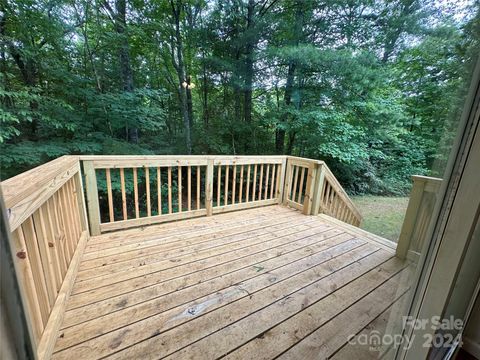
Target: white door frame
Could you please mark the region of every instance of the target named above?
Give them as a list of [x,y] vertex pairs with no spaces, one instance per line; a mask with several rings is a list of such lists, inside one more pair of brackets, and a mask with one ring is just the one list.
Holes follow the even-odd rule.
[[[452,151],[444,178],[439,198],[444,200],[439,201],[434,214],[436,221],[432,222],[429,231],[430,241],[426,241],[425,248],[422,252],[421,265],[409,313],[412,318],[429,320],[436,315],[442,316],[449,299],[466,249],[472,236],[472,232],[478,217],[480,206],[480,131],[479,127],[480,107],[480,59],[478,59],[472,78],[472,83],[470,87],[459,128],[459,135]],[[426,329],[416,328],[411,324],[405,327],[404,334],[409,340],[407,348],[403,347],[397,350],[396,359],[413,360],[428,358],[430,347],[424,345],[427,339],[433,338],[436,330],[430,324]]]

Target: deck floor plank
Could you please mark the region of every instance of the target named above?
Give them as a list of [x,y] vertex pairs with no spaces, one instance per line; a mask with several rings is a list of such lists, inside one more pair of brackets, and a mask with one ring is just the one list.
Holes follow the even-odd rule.
[[55,347],[53,359],[131,358],[163,358],[182,359],[226,357],[236,359],[256,358],[269,359],[279,356],[287,358],[315,358],[334,355],[337,360],[353,352],[346,344],[347,337],[378,325],[384,331],[384,323],[392,306],[408,289],[408,282],[399,280],[407,265],[394,257],[394,251],[384,244],[340,224],[317,217],[303,215],[298,211],[278,206],[270,206],[220,215],[105,234],[91,239],[81,265]]
[[[302,331],[308,331],[308,325],[315,326],[318,322],[312,320],[312,311],[310,307],[317,309],[315,315],[321,314],[327,318],[333,318],[345,305],[342,300],[353,301],[378,282],[383,280],[383,274],[389,274],[393,267],[382,267],[382,263],[392,255],[378,251],[356,259],[353,262],[333,273],[323,276],[316,282],[307,286],[300,291],[286,295],[277,301],[239,321],[177,352],[172,354],[170,358],[192,359],[200,351],[203,355],[206,351],[207,358],[215,358],[229,353],[234,350],[232,339],[241,344],[252,340],[245,351],[239,351],[235,354],[230,354],[230,358],[242,359],[253,358],[269,359],[279,355],[283,349],[296,341],[302,335]],[[384,271],[369,272],[377,266]],[[298,331],[288,331],[294,329]]]
[[[69,304],[69,309],[75,308],[106,299],[122,294],[170,280],[175,280],[180,281],[177,286],[185,286],[196,278],[200,280],[199,276],[206,276],[212,272],[218,275],[225,273],[232,269],[245,266],[245,259],[252,260],[256,262],[273,256],[277,253],[283,251],[285,246],[292,242],[301,241],[308,241],[309,237],[325,231],[325,227],[321,226],[304,231],[288,234],[288,231],[280,237],[268,241],[264,239],[263,243],[259,244],[220,256],[208,258],[194,263],[185,264],[177,267],[155,272],[105,286],[96,288],[73,296]],[[339,233],[335,228],[332,232]]]
[[382,334],[391,334],[388,330],[389,321],[397,304],[401,304],[408,298],[404,295],[391,305],[377,317],[364,327],[361,331],[357,333],[353,339],[346,343],[335,352],[329,359],[336,360],[349,359],[354,358],[360,360],[368,360],[374,358],[379,359],[384,358],[385,354],[391,349],[391,345],[383,345],[376,342],[377,335]]
[[[128,271],[131,269],[157,262],[161,259],[161,261],[178,258],[185,258],[190,255],[193,259],[199,257],[204,253],[210,254],[220,252],[225,249],[232,250],[236,249],[236,246],[241,246],[245,244],[245,240],[255,240],[262,236],[266,236],[278,230],[284,231],[286,223],[292,223],[291,217],[286,216],[278,218],[274,221],[257,226],[245,227],[240,231],[231,235],[230,231],[220,232],[208,240],[198,243],[190,244],[186,243],[184,244],[178,243],[172,246],[157,246],[153,248],[148,248],[148,251],[139,256],[135,253],[131,254],[131,258],[126,259],[116,256],[104,259],[98,264],[90,269],[80,270],[77,277],[77,281],[81,281],[97,277],[102,277],[107,274],[111,274],[122,271]],[[307,224],[312,223],[312,219],[302,218],[297,220],[294,224]]]
[[[301,272],[314,264],[320,263],[350,250],[365,244],[364,241],[353,239],[349,235],[337,237],[321,242],[317,248],[318,253],[313,253],[313,246],[300,253],[295,254],[298,258],[293,260],[286,257],[280,257],[277,262],[263,263],[248,269],[242,273],[249,273],[250,277],[246,278],[237,273],[217,279],[217,286],[209,282],[205,283],[207,295],[198,298],[199,290],[197,286],[180,291],[166,299],[165,297],[96,319],[87,324],[83,323],[69,329],[65,329],[59,342],[59,347],[71,345],[72,342],[80,342],[85,339],[85,332],[91,337],[102,334],[112,329],[112,321],[116,322],[117,327],[123,327],[136,321],[145,319],[156,328],[157,323],[162,323],[163,318],[169,319],[169,326],[175,326],[175,322],[170,319],[182,318],[182,314],[192,314],[197,315],[209,311],[218,306],[224,306],[228,303],[270,286],[275,282],[292,275]],[[146,334],[147,324],[140,321],[136,326],[139,332]],[[176,301],[182,301],[181,306],[173,307]],[[190,320],[190,316],[183,316],[184,321]],[[158,312],[164,314],[155,318]],[[209,289],[214,290],[219,289],[208,294]],[[303,254],[310,255],[302,258]]]
[[[95,317],[95,314],[103,314],[145,301],[151,298],[181,290],[208,280],[231,275],[231,273],[251,267],[258,269],[260,263],[282,255],[286,256],[290,253],[300,251],[310,251],[309,247],[315,245],[310,238],[315,237],[320,241],[342,234],[341,230],[319,227],[299,232],[279,238],[263,245],[261,251],[251,253],[246,256],[225,262],[220,261],[212,266],[192,273],[190,266],[184,266],[184,272],[180,274],[176,271],[175,276],[171,277],[173,269],[162,273],[154,273],[148,278],[138,278],[109,287],[110,295],[124,291],[126,293],[102,300],[98,299],[98,292],[92,293],[85,293],[77,295],[72,301],[78,302],[79,306],[66,312],[66,326],[72,325],[75,318],[90,317]],[[82,298],[83,303],[79,302],[77,298]],[[158,278],[157,282],[153,281]]]
[[[246,228],[253,228],[265,226],[283,217],[288,216],[292,217],[292,214],[281,212],[269,212],[266,214],[258,214],[254,217],[249,217],[236,222],[227,220],[225,224],[212,224],[208,221],[201,230],[197,227],[197,231],[187,231],[180,229],[171,230],[167,233],[154,234],[146,230],[142,231],[141,235],[147,232],[144,237],[136,235],[133,240],[130,238],[118,238],[112,239],[106,238],[104,243],[95,245],[95,248],[90,247],[84,257],[84,263],[81,264],[86,268],[94,267],[95,265],[118,255],[135,257],[135,252],[145,251],[147,254],[150,248],[160,245],[162,249],[166,247],[176,248],[180,245],[199,243],[206,240],[211,240],[212,236],[217,236],[221,233],[224,236],[244,232]],[[300,218],[302,214],[295,214],[292,218]],[[124,236],[131,236],[127,234]]]
[[404,283],[400,282],[401,273],[397,273],[372,291],[367,294],[330,321],[320,327],[304,338],[295,346],[291,348],[280,356],[279,359],[309,359],[328,358],[340,347],[346,343],[346,340],[350,334],[354,334],[366,326],[372,318],[380,315],[391,303],[398,300],[397,291],[400,285],[402,288],[402,296],[408,289]]

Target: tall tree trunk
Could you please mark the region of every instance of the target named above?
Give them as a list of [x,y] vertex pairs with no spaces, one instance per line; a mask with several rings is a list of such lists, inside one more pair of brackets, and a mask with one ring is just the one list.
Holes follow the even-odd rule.
[[296,132],[294,131],[290,131],[289,134],[288,138],[289,138],[286,154],[289,155],[291,155],[293,150],[294,142],[295,142]]
[[[284,99],[285,107],[288,109],[292,102],[292,95],[295,76],[297,67],[297,63],[294,59],[289,61],[289,64],[285,88]],[[295,37],[292,43],[295,47],[299,46],[303,31],[304,12],[303,1],[296,1],[296,8],[294,30]],[[285,136],[287,132],[286,129],[289,117],[288,112],[285,112],[280,119],[281,126],[277,129],[276,136],[276,150],[277,154],[283,154],[285,151]],[[291,154],[294,139],[296,138],[294,132],[289,138],[289,145],[286,153]]]
[[241,95],[241,70],[238,69],[241,68],[241,52],[239,48],[237,48],[235,54],[235,65],[236,63],[235,69],[233,73],[233,83],[234,109],[234,118],[237,123],[240,123],[242,119],[242,110],[241,112],[242,105],[241,100],[242,102]]
[[[115,30],[120,37],[119,59],[123,90],[126,92],[133,92],[134,88],[133,75],[130,58],[128,36],[126,32],[127,27],[126,18],[126,0],[115,0]],[[130,126],[126,123],[126,133],[128,141],[135,143],[138,143],[138,128],[135,126]]]
[[245,55],[244,88],[244,119],[247,124],[250,124],[252,119],[252,110],[253,78],[254,50],[256,43],[256,35],[253,30],[255,26],[255,0],[249,0],[247,7],[247,26],[246,30],[247,36],[247,40],[245,48]]
[[183,56],[183,45],[180,28],[180,18],[183,4],[181,0],[170,0],[174,22],[175,30],[175,42],[174,49],[172,52],[172,61],[177,73],[178,80],[179,82],[178,91],[180,103],[180,107],[184,125],[186,147],[188,155],[192,153],[191,128],[191,123],[189,114],[189,110],[187,90],[187,81]]
[[255,134],[252,130],[252,124],[253,96],[254,61],[254,52],[258,36],[255,31],[255,0],[249,0],[247,6],[247,21],[245,33],[246,37],[246,43],[244,49],[245,58],[244,63],[243,80],[243,116],[247,131],[246,138],[243,145],[245,153],[248,153],[251,148],[251,144]]
[[[288,108],[291,104],[291,99],[293,87],[295,73],[296,65],[294,61],[290,61],[287,74],[287,79],[285,88],[284,99],[285,106]],[[277,154],[283,154],[284,152],[285,137],[286,131],[285,126],[288,119],[288,113],[284,113],[281,118],[281,124],[282,126],[277,129],[276,138],[276,150]]]
[[205,61],[205,54],[203,53],[202,52],[203,62],[202,68],[203,72],[203,78],[202,76],[203,84],[202,88],[203,96],[203,120],[204,126],[206,131],[208,131],[209,125],[209,120],[208,99],[208,83],[206,66]]
[[187,98],[187,108],[189,120],[189,124],[190,132],[193,128],[193,120],[194,116],[193,113],[193,104],[191,87],[192,81],[191,83],[191,78],[188,74],[187,79],[187,86],[186,90]]

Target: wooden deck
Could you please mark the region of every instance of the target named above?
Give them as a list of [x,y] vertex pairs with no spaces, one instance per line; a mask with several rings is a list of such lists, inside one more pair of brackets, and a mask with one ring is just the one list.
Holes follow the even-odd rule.
[[387,331],[389,315],[408,290],[408,264],[395,257],[394,249],[357,229],[326,216],[306,216],[295,210],[280,206],[270,206],[178,222],[120,231],[90,238],[84,253],[55,346],[53,359],[71,359],[120,358],[125,359],[168,358],[175,359],[202,358],[267,359],[279,357],[283,359],[336,358],[376,358],[379,352],[348,344],[347,336],[377,329]]

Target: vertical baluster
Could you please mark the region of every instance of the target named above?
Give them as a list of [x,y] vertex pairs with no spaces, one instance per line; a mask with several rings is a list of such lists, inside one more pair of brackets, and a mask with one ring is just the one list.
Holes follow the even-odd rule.
[[244,165],[241,165],[240,172],[239,196],[239,201],[237,202],[242,203],[243,201],[243,185],[244,177],[243,179],[244,173]]
[[336,215],[337,206],[338,204],[337,193],[334,191],[332,195],[332,216],[335,217]]
[[120,178],[121,186],[122,204],[123,220],[127,220],[128,216],[127,211],[126,194],[125,183],[125,178],[124,169],[122,168],[120,168]]
[[225,168],[225,184],[224,201],[224,205],[228,205],[228,199],[229,181],[229,165],[226,165]]
[[331,196],[332,188],[330,183],[328,181],[328,186],[325,197],[325,207],[328,213],[328,215],[331,215]]
[[282,181],[282,172],[283,170],[286,166],[286,160],[284,159],[282,164],[278,164],[277,167],[277,175],[275,193],[275,197],[279,199],[281,199],[282,195],[282,191],[283,191],[282,187],[283,187],[285,182],[284,179]]
[[264,200],[266,200],[268,196],[269,177],[270,169],[270,165],[268,164],[266,164],[266,176],[265,183],[264,196]]
[[317,170],[316,166],[310,166],[310,167],[306,169],[307,173],[307,176],[305,188],[305,193],[303,201],[303,206],[302,213],[306,215],[311,215],[312,213],[313,198],[315,190],[314,188],[315,184],[316,174]]
[[200,197],[201,181],[201,167],[199,166],[197,166],[197,185],[196,196],[197,210],[201,209],[200,208],[201,196]]
[[300,168],[299,166],[294,166],[295,175],[294,176],[293,186],[292,191],[291,200],[295,202],[296,192],[297,194],[298,176]]
[[260,171],[259,191],[258,200],[262,200],[263,179],[264,165],[265,164],[261,164]]
[[135,217],[138,218],[139,218],[140,215],[139,210],[138,188],[138,177],[137,168],[133,168],[133,172],[134,192],[134,199],[135,213]]
[[212,216],[213,214],[213,188],[214,168],[214,164],[213,159],[208,159],[207,161],[207,165],[205,173],[205,207],[207,215],[208,216]]
[[48,217],[51,234],[51,240],[53,244],[56,255],[61,273],[62,281],[67,271],[69,260],[67,251],[64,249],[64,245],[61,238],[59,225],[58,220],[55,216],[53,205],[52,201],[53,197],[45,201],[44,205],[46,212],[46,216]]
[[348,206],[345,213],[345,218],[344,222],[349,223],[350,223],[350,209],[349,211]]
[[24,235],[27,253],[27,257],[29,258],[32,269],[32,276],[33,276],[40,308],[43,324],[46,324],[48,320],[50,312],[49,296],[47,291],[47,287],[45,275],[45,269],[42,265],[42,262],[39,250],[38,241],[35,230],[32,217],[29,217],[21,226]]
[[112,191],[111,180],[111,176],[110,169],[108,168],[104,171],[106,171],[107,194],[108,198],[109,218],[110,222],[114,222],[114,217],[113,200]]
[[345,222],[347,218],[347,214],[348,208],[346,204],[344,203],[342,203],[342,210],[341,217],[342,221],[344,221]]
[[53,194],[52,199],[53,204],[52,211],[54,215],[56,222],[58,226],[59,235],[59,240],[63,245],[63,250],[65,254],[65,257],[68,268],[68,266],[75,250],[75,247],[71,246],[69,239],[66,233],[66,229],[65,225],[64,220],[61,214],[64,211],[58,210],[61,206],[61,199],[59,195],[59,191]]
[[233,168],[233,176],[232,183],[233,181],[232,190],[232,205],[236,204],[235,203],[236,187],[236,165],[234,165]]
[[217,185],[217,202],[216,206],[220,206],[220,202],[221,186],[221,165],[218,165]]
[[151,209],[150,190],[150,182],[149,167],[146,167],[145,170],[146,189],[146,193],[147,211],[147,216],[150,217],[151,215]]
[[327,204],[328,204],[327,197],[329,189],[329,184],[326,178],[326,176],[324,182],[325,182],[324,191],[322,198],[322,203],[321,201],[323,212],[323,213],[327,213],[325,212],[328,211]]
[[300,181],[298,194],[297,201],[298,203],[302,203],[303,188],[305,172],[305,168],[303,167],[302,166],[301,171]]
[[72,217],[72,222],[74,227],[75,237],[75,248],[80,238],[82,230],[81,229],[79,210],[78,205],[76,201],[77,199],[73,192],[75,192],[73,179],[70,179],[64,186],[67,190],[68,197],[69,201],[69,207],[68,211],[69,211]]
[[249,202],[250,184],[250,183],[251,165],[247,165],[247,174],[246,191],[246,202]]
[[76,247],[75,244],[76,242],[74,229],[70,225],[69,211],[68,210],[69,206],[67,200],[65,187],[62,186],[57,192],[58,196],[60,200],[60,209],[61,209],[60,213],[62,218],[63,228],[65,232],[66,236],[66,244],[69,249],[70,254],[74,253]]
[[77,237],[78,235],[76,231],[75,226],[73,226],[73,217],[71,213],[71,207],[66,186],[64,185],[58,190],[58,194],[62,197],[62,212],[64,215],[64,229],[66,229],[69,235],[67,239],[68,243],[67,245],[71,254],[75,252],[77,241]]
[[178,212],[182,212],[182,167],[180,166],[178,166],[178,184],[177,182],[178,188]]
[[338,219],[341,220],[342,220],[342,214],[344,210],[345,203],[344,203],[342,198],[339,195],[338,202],[339,202],[338,209]]
[[[62,270],[60,265],[60,261],[59,256],[57,249],[57,245],[55,243],[53,227],[48,209],[47,203],[45,203],[38,209],[41,215],[41,221],[43,221],[44,227],[41,229],[44,230],[44,240],[47,242],[49,251],[51,256],[53,269],[57,287],[57,293],[60,288],[63,281]],[[74,226],[72,220],[72,226]]]
[[37,241],[39,249],[41,260],[45,274],[48,294],[49,298],[50,307],[53,307],[57,294],[59,287],[57,289],[57,282],[54,269],[52,256],[49,250],[48,240],[46,235],[46,231],[44,219],[39,208],[33,215],[35,230],[37,237],[38,241]]
[[[33,332],[35,344],[39,342],[43,329],[43,320],[42,322],[40,307],[36,290],[34,283],[33,274],[28,253],[27,252],[24,235],[21,226],[11,234],[13,252],[18,255],[15,258],[15,267],[17,271],[17,275],[19,278],[20,290],[26,303],[29,316],[26,318],[31,320],[31,331]],[[21,258],[18,254],[24,254]]]
[[287,205],[290,198],[292,188],[293,178],[294,166],[290,163],[292,162],[288,161],[285,166],[286,166],[285,183],[284,187],[283,202],[284,205]]
[[270,189],[270,199],[273,199],[273,195],[275,186],[275,181],[276,169],[277,165],[276,164],[272,164],[272,173]]
[[157,201],[158,215],[161,215],[162,213],[162,208],[161,191],[162,187],[161,180],[161,168],[159,167],[157,167]]
[[172,213],[172,170],[170,166],[168,168],[168,208],[169,215],[170,214]]
[[257,171],[257,164],[255,164],[254,167],[253,182],[252,201],[255,201],[256,197],[256,189]]
[[342,202],[338,193],[336,195],[336,208],[335,217],[338,217],[340,213]]
[[188,211],[191,211],[191,166],[188,166],[187,171],[187,189],[188,207]]
[[79,168],[79,172],[74,175],[74,180],[73,180],[75,187],[76,191],[77,209],[79,216],[81,227],[81,231],[88,231],[88,216],[86,211],[86,207],[84,189],[82,177],[80,170],[80,165]]
[[335,189],[332,184],[331,194],[330,197],[331,197],[330,202],[331,212],[331,216],[335,216],[336,197],[336,193]]
[[335,217],[339,220],[341,220],[341,213],[343,204],[339,197],[337,195],[337,199],[336,212]]

